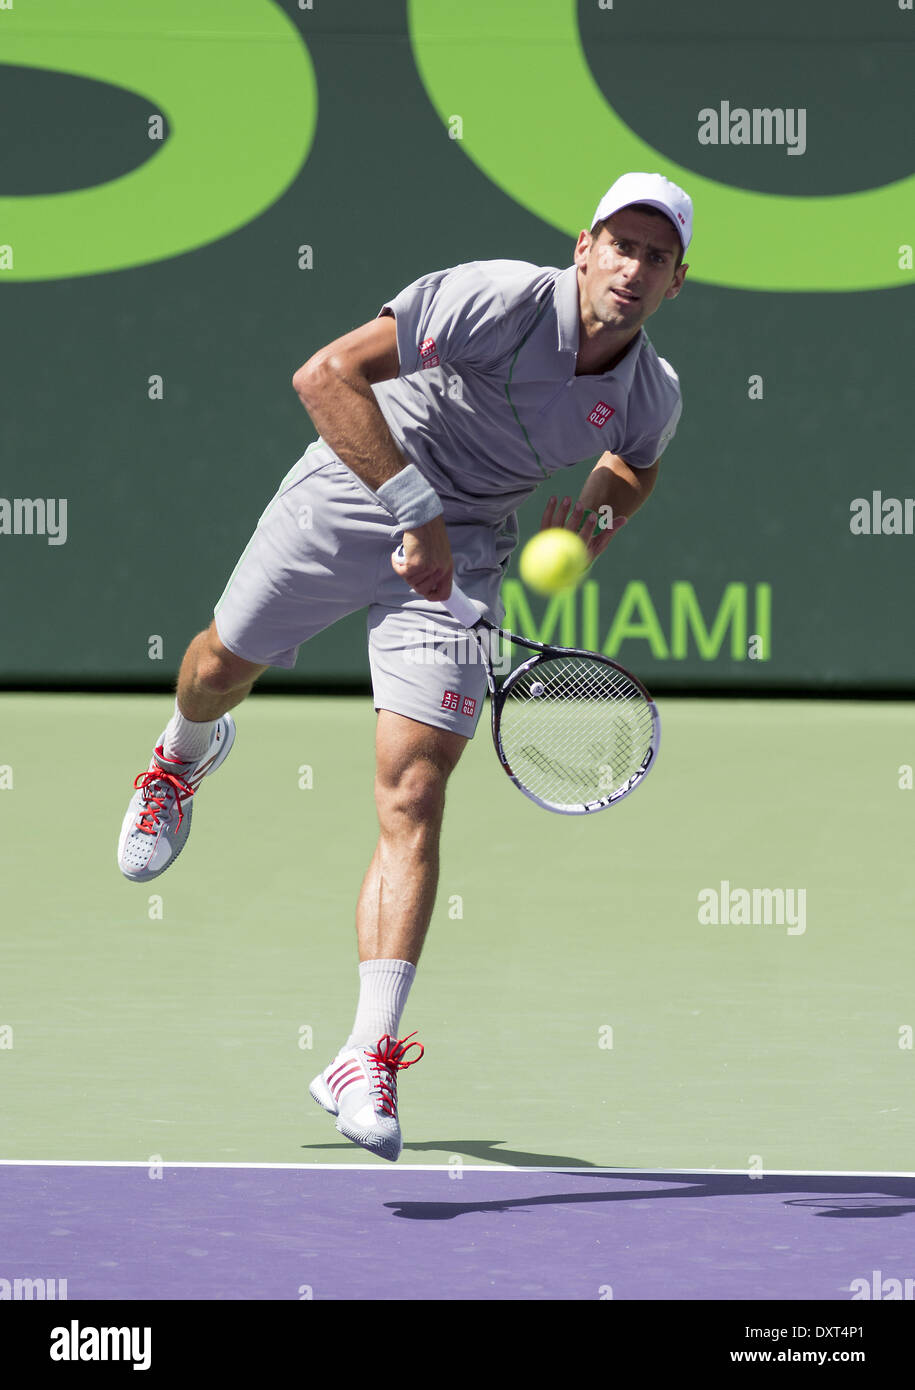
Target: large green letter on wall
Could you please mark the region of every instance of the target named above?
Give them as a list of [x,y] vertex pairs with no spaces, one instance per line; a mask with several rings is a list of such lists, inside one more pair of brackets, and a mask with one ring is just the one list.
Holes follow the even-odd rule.
[[[93,188],[57,194],[0,198],[0,244],[12,247],[12,268],[0,271],[0,280],[34,281],[99,273],[162,260],[213,242],[240,228],[271,206],[292,182],[311,149],[317,118],[316,86],[310,57],[295,26],[271,0],[83,0],[45,0],[32,4],[23,2],[0,15],[0,62],[95,79],[146,96],[152,112],[167,116],[171,133],[160,149],[136,170]],[[146,128],[137,129],[138,152],[145,155]]]
[[576,0],[408,0],[411,38],[417,66],[435,109],[445,123],[458,112],[463,122],[462,148],[497,186],[538,217],[576,238],[611,180],[627,170],[659,171],[682,185],[695,200],[696,234],[688,256],[692,279],[729,287],[763,291],[841,291],[889,288],[915,283],[915,273],[898,248],[915,241],[915,175],[876,189],[836,196],[794,197],[744,190],[711,180],[675,163],[638,136],[607,103],[590,70],[578,30]]

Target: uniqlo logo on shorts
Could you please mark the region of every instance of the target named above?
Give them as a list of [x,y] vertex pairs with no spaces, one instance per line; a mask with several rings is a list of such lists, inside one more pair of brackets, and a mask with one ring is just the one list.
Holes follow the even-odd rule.
[[474,716],[476,705],[476,699],[472,697],[464,697],[462,702],[461,711],[465,716],[470,717]]
[[443,695],[441,706],[443,709],[457,711],[459,707],[459,694],[455,691],[446,690]]
[[420,366],[422,370],[428,369],[439,365],[439,357],[436,350],[436,345],[434,339],[430,337],[425,339],[421,342],[419,347],[420,357]]
[[597,403],[588,417],[588,421],[601,429],[615,412],[614,408],[601,401]]

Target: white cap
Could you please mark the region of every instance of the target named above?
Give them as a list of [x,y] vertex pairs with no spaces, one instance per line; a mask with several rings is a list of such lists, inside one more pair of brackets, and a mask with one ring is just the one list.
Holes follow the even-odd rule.
[[685,252],[691,239],[693,211],[691,199],[681,188],[659,173],[625,173],[614,183],[601,200],[591,221],[592,228],[626,206],[638,203],[650,205],[665,213],[673,223],[679,235]]

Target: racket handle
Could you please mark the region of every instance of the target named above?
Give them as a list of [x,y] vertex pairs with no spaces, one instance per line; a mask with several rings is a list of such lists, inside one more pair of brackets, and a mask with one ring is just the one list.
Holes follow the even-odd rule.
[[[444,607],[465,627],[469,629],[473,627],[481,620],[482,614],[477,606],[460,588],[453,580],[450,597],[442,601]],[[395,552],[396,558],[403,560],[405,554],[401,544]]]
[[460,588],[456,583],[452,582],[452,589],[449,598],[442,601],[444,605],[452,615],[466,628],[471,629],[482,619],[482,614],[477,606]]

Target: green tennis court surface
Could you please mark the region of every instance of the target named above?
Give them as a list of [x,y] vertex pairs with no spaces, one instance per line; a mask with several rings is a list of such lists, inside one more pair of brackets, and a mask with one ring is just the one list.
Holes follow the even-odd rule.
[[[915,709],[899,704],[661,700],[664,731],[659,765],[623,805],[588,819],[551,816],[528,803],[499,771],[484,725],[451,781],[438,904],[402,1031],[417,1030],[427,1055],[399,1084],[405,1144],[401,1165],[450,1162],[631,1168],[897,1172],[912,1170],[913,883],[910,865],[915,792],[900,787],[900,767],[915,761]],[[236,1163],[365,1163],[369,1155],[342,1140],[305,1090],[348,1033],[357,992],[353,902],[375,839],[372,774],[374,719],[370,699],[252,697],[238,712],[239,738],[226,766],[200,789],[190,843],[173,869],[149,886],[128,884],[115,868],[116,837],[132,786],[172,708],[168,697],[5,695],[0,702],[0,812],[5,945],[0,1010],[4,1158]],[[701,901],[742,889],[777,913],[779,888],[794,922],[700,922]]]

